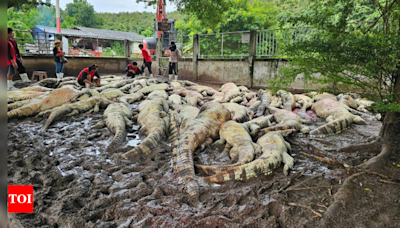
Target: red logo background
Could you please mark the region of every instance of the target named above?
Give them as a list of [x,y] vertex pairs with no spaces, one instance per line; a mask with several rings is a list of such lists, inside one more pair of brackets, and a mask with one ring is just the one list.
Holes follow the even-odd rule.
[[[8,213],[33,213],[33,185],[8,185],[8,192],[7,196],[8,200]],[[30,194],[30,202],[32,203],[28,203],[28,194]],[[25,199],[25,203],[19,203],[24,201]],[[25,195],[25,197],[21,196],[19,195]],[[12,203],[13,198],[14,199],[14,203]],[[16,194],[13,196],[11,195]]]

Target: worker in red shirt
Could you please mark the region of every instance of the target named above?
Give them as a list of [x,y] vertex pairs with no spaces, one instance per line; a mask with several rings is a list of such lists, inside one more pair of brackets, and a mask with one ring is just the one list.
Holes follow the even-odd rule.
[[92,83],[96,83],[97,87],[100,87],[101,81],[100,76],[97,71],[98,69],[98,68],[97,64],[93,64],[87,68],[83,69],[80,73],[77,79],[77,81],[81,86],[85,86],[87,88],[94,87],[94,84]]
[[18,69],[18,65],[16,61],[17,57],[16,58],[16,53],[15,48],[11,40],[13,37],[13,30],[12,28],[8,28],[8,45],[7,43],[8,49],[7,69],[7,90],[13,90],[17,89],[15,88],[13,83],[12,80],[15,74],[17,69]]
[[138,63],[134,61],[134,62],[131,63],[133,64],[128,64],[128,65],[125,70],[126,71],[126,75],[125,79],[126,78],[130,77],[133,78],[137,75],[143,74],[142,73],[142,71],[138,68],[137,64]]
[[152,70],[151,72],[152,59],[149,51],[143,47],[143,44],[140,44],[139,47],[141,49],[143,57],[143,64],[141,68],[142,73],[143,71],[143,76],[145,76],[144,69],[144,68],[148,67],[147,68],[150,74],[150,77],[153,77]]

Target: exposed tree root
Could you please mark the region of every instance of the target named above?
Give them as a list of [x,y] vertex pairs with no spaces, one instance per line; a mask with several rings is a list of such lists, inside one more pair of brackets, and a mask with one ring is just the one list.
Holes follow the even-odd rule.
[[359,144],[346,146],[347,147],[343,147],[337,150],[337,152],[348,152],[361,151],[365,152],[366,151],[377,151],[379,150],[380,142],[380,138],[378,137],[377,139],[371,142]]

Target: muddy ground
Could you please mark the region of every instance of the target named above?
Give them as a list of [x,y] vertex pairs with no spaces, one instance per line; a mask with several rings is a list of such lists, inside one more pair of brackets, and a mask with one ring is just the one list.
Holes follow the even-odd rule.
[[[39,129],[44,125],[45,119],[28,118],[20,120],[10,120],[8,124],[8,184],[34,185],[34,214],[17,214],[12,218],[18,221],[25,227],[223,227],[400,227],[400,185],[388,181],[400,179],[400,157],[393,157],[380,173],[370,173],[354,168],[379,153],[375,149],[358,151],[351,149],[341,153],[336,150],[350,145],[373,141],[378,136],[381,122],[370,122],[368,126],[355,125],[341,134],[324,138],[312,139],[296,135],[287,138],[293,149],[291,154],[295,160],[295,165],[287,178],[279,167],[272,175],[241,182],[228,183],[221,185],[200,185],[200,202],[197,206],[190,203],[180,184],[174,179],[175,175],[171,166],[171,150],[166,142],[149,157],[136,164],[120,159],[121,154],[139,143],[138,126],[134,126],[130,131],[127,138],[127,146],[113,154],[104,151],[113,136],[107,128],[96,129],[95,125],[102,120],[103,109],[98,113],[60,119],[42,134]],[[212,160],[219,155],[218,148],[208,148],[205,152],[195,153],[195,163],[206,164],[220,164]],[[323,162],[313,157],[313,155],[330,159]],[[323,121],[317,121],[315,125],[322,125]],[[338,191],[345,191],[339,197]]]

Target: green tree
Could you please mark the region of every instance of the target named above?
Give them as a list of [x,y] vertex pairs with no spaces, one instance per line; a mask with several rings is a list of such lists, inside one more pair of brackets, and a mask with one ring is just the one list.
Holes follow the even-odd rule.
[[70,17],[74,17],[75,19],[75,23],[80,26],[87,27],[92,27],[96,28],[101,27],[101,25],[103,21],[96,16],[93,5],[89,4],[86,0],[74,0],[74,2],[66,5],[66,14]]
[[[287,44],[285,49],[290,61],[290,66],[282,71],[278,78],[272,82],[274,85],[283,86],[294,81],[296,75],[303,73],[305,81],[312,83],[334,84],[341,85],[340,90],[361,91],[367,96],[378,104],[375,108],[380,111],[386,113],[381,131],[382,153],[367,163],[368,168],[379,168],[384,165],[389,155],[400,151],[400,35],[400,1],[392,0],[373,1],[372,3],[363,7],[373,8],[374,12],[367,10],[365,15],[360,15],[357,11],[360,7],[360,1],[352,0],[310,0],[306,12],[294,15],[287,21],[291,23],[300,23],[314,26],[314,32],[309,38]],[[364,24],[351,24],[349,20],[375,18],[377,22]],[[318,73],[323,74],[317,77]]]

